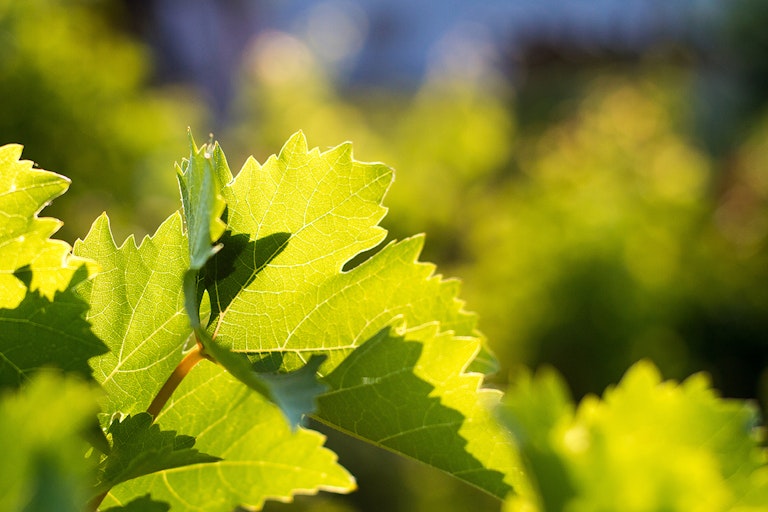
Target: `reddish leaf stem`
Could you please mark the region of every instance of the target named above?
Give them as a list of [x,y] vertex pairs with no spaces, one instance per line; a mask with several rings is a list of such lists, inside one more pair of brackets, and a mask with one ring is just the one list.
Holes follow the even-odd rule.
[[198,342],[194,347],[182,360],[174,370],[157,394],[146,411],[155,419],[183,379],[196,364],[206,357],[202,354],[202,347]]

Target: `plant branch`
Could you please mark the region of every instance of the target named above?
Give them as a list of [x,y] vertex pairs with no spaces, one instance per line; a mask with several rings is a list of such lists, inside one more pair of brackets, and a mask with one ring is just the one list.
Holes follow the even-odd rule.
[[182,380],[190,371],[195,365],[205,358],[202,351],[202,345],[198,342],[194,347],[182,360],[170,375],[149,406],[147,412],[154,418],[156,418]]

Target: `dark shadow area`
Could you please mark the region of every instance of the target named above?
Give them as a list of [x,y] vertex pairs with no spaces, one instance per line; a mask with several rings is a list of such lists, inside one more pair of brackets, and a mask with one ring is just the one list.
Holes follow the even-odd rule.
[[222,249],[209,260],[201,273],[205,289],[208,290],[211,300],[211,321],[215,320],[220,312],[226,310],[237,295],[255,279],[256,275],[260,272],[276,257],[286,248],[291,235],[283,232],[277,233],[263,237],[252,242],[247,234],[234,234],[228,229],[217,242],[222,245]]
[[278,373],[283,366],[284,354],[280,352],[268,352],[268,353],[248,355],[248,357],[253,367],[253,370],[257,373]]
[[394,336],[387,327],[367,341],[349,355],[335,370],[324,379],[333,391],[318,398],[318,419],[336,426],[341,430],[370,440],[384,448],[413,457],[452,474],[461,473],[463,480],[494,495],[505,495],[512,489],[504,482],[502,473],[484,468],[481,462],[465,450],[467,442],[458,431],[465,418],[461,412],[443,405],[438,397],[430,397],[433,386],[415,375],[414,370],[422,351],[422,343]]
[[84,317],[90,306],[72,291],[72,287],[87,277],[87,271],[84,265],[75,272],[66,289],[56,293],[52,301],[41,295],[39,291],[29,291],[33,273],[27,265],[15,271],[14,275],[27,286],[27,292],[20,304],[15,309],[0,309],[0,388],[18,388],[27,377],[41,369],[58,369],[66,373],[78,374],[88,379],[92,378],[92,370],[88,363],[89,358],[108,352],[108,347],[91,331],[91,327]]

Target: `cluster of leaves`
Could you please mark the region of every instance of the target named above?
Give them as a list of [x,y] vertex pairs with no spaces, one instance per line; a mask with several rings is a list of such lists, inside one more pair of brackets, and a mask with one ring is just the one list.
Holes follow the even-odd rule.
[[560,509],[690,510],[707,503],[711,510],[759,510],[768,500],[768,469],[756,434],[756,410],[747,404],[720,400],[698,376],[680,386],[661,381],[649,364],[638,365],[604,400],[586,399],[575,413],[556,377],[525,378],[506,395],[482,387],[483,373],[493,370],[493,361],[457,296],[457,282],[434,275],[434,266],[418,262],[422,237],[390,243],[362,262],[352,258],[379,245],[387,233],[377,225],[387,210],[380,203],[393,178],[390,167],[354,161],[349,143],[323,152],[309,149],[301,132],[262,165],[251,157],[234,178],[219,144],[191,145],[189,156],[177,168],[183,207],[138,245],[132,237],[117,246],[105,213],[74,247],[50,238],[61,223],[37,213],[67,188],[69,180],[20,160],[21,146],[0,147],[0,269],[0,449],[5,455],[0,471],[0,507],[4,510],[84,510],[134,511],[258,509],[268,500],[289,501],[295,494],[353,491],[356,482],[324,445],[323,436],[300,425],[304,414],[352,436],[443,470],[505,502],[508,510]]
[[[180,511],[204,503],[206,510],[230,510],[236,506],[260,507],[267,498],[287,500],[294,494],[329,490],[348,493],[356,484],[316,432],[296,427],[302,414],[314,411],[316,419],[350,434],[444,470],[502,499],[517,482],[517,464],[503,429],[494,421],[490,405],[501,397],[497,391],[480,389],[482,374],[464,372],[480,353],[472,369],[482,368],[487,358],[474,327],[475,319],[456,298],[457,283],[433,275],[434,267],[417,261],[422,242],[421,236],[390,244],[353,269],[343,268],[352,257],[379,244],[386,232],[376,225],[386,212],[380,202],[393,177],[390,167],[354,161],[349,143],[323,153],[309,149],[299,133],[262,166],[251,158],[234,179],[218,144],[195,145],[178,169],[183,208],[137,245],[132,236],[118,247],[105,214],[96,220],[87,236],[73,247],[49,238],[60,222],[36,216],[43,206],[66,189],[68,180],[19,160],[21,146],[3,146],[3,296],[0,376],[5,389],[23,389],[18,397],[36,408],[35,384],[50,366],[94,380],[101,388],[99,427],[88,430],[93,449],[89,458],[70,461],[80,475],[96,467],[96,485],[72,491],[71,504],[89,492],[93,503],[128,508],[145,494]],[[61,432],[77,433],[93,410],[92,393],[80,397],[82,415],[60,414],[69,426]],[[47,475],[19,479],[5,509],[14,510],[30,499],[29,482]],[[47,451],[31,441],[27,455]],[[57,384],[50,375],[41,385],[49,391]],[[63,409],[67,404],[51,393],[49,399]],[[25,430],[24,418],[7,428]]]
[[534,377],[524,374],[507,393],[499,414],[515,435],[537,490],[527,496],[512,496],[506,503],[506,511],[612,510],[643,511],[739,510],[744,512],[768,510],[768,469],[765,452],[755,448],[762,434],[756,429],[760,415],[754,405],[741,401],[720,399],[713,393],[705,374],[695,374],[680,385],[662,381],[657,369],[647,361],[641,361],[630,369],[616,388],[608,389],[601,400],[589,395],[575,409],[563,381],[556,373],[545,369]]

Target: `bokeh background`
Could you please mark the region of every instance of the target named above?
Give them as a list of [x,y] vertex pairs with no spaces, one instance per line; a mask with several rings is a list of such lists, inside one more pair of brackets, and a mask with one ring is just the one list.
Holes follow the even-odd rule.
[[[109,211],[118,239],[150,232],[179,205],[172,163],[185,156],[187,126],[201,142],[214,132],[235,171],[250,153],[262,161],[300,128],[313,146],[328,147],[352,139],[357,159],[383,161],[395,167],[397,179],[385,202],[391,209],[384,222],[394,239],[425,231],[428,235],[424,258],[437,263],[443,274],[461,277],[468,308],[480,314],[480,324],[502,367],[492,384],[503,388],[522,366],[553,365],[565,376],[576,398],[605,389],[639,358],[651,358],[670,379],[706,370],[723,396],[755,399],[765,407],[768,396],[768,20],[767,0],[593,0],[445,0],[437,3],[396,0],[221,0],[0,0],[0,143],[23,143],[27,159],[72,178],[72,189],[44,212],[66,222],[58,236],[71,242],[84,235],[99,212]],[[329,444],[358,479],[360,491],[346,497],[326,495],[266,506],[268,511],[498,511],[499,503],[433,470],[329,432]]]

